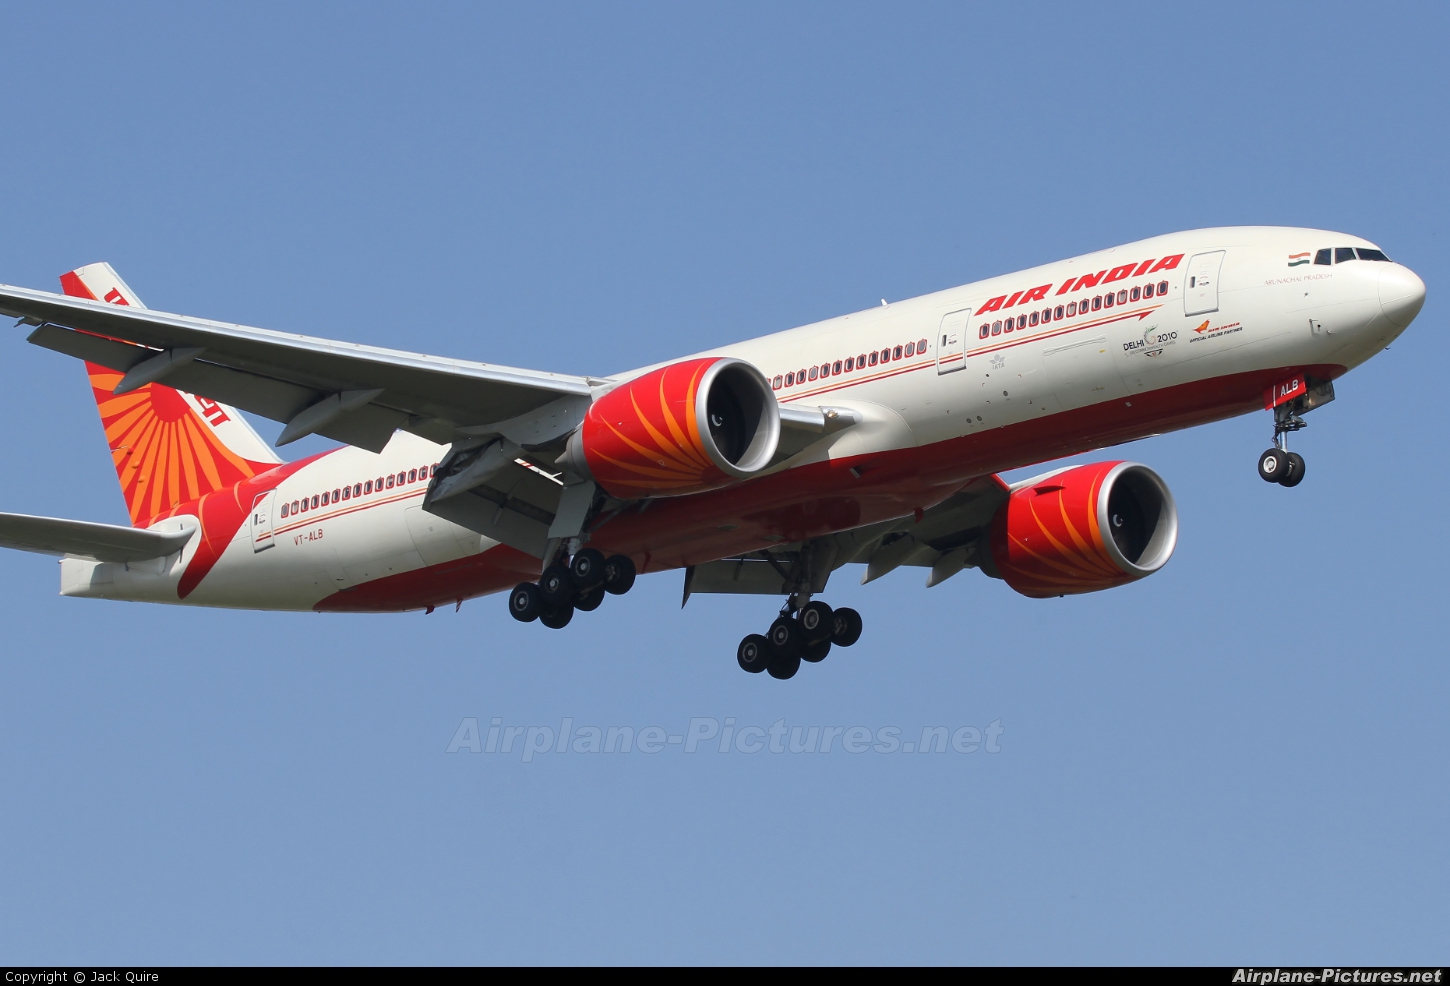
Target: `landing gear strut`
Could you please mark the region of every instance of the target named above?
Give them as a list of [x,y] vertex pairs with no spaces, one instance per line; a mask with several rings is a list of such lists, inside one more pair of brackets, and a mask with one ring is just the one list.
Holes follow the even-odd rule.
[[1305,473],[1305,460],[1300,454],[1288,451],[1288,435],[1304,428],[1308,424],[1295,411],[1294,404],[1282,404],[1274,409],[1275,416],[1273,446],[1261,455],[1258,462],[1258,474],[1266,481],[1289,487],[1297,486],[1303,480]]
[[1266,392],[1266,403],[1277,399],[1274,393],[1297,393],[1294,397],[1277,403],[1273,408],[1274,419],[1273,446],[1260,456],[1258,466],[1259,475],[1266,481],[1289,487],[1298,486],[1305,474],[1305,459],[1288,448],[1288,435],[1307,426],[1302,415],[1333,400],[1335,396],[1332,383],[1327,381],[1317,382],[1301,377],[1294,377]]
[[571,621],[575,611],[589,612],[598,608],[607,594],[622,595],[632,587],[637,573],[632,559],[623,555],[615,555],[607,558],[596,549],[586,548],[576,552],[566,565],[562,560],[546,567],[538,582],[519,583],[509,595],[509,613],[520,622],[538,621],[553,629],[561,629]]

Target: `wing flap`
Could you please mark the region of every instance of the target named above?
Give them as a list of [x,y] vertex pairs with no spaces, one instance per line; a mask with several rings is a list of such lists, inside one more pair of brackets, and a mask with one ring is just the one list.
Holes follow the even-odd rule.
[[151,531],[122,526],[10,513],[0,513],[0,546],[38,553],[86,558],[104,562],[135,562],[163,557],[181,550],[190,538],[194,529],[172,532]]

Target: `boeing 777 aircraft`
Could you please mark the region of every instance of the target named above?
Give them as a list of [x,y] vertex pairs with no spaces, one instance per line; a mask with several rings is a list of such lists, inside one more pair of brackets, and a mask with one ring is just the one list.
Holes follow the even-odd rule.
[[[1103,590],[1154,574],[1176,547],[1178,517],[1168,485],[1146,465],[1115,460],[1060,469],[1009,486],[995,473],[1259,410],[1272,419],[1273,443],[1257,460],[1261,477],[1288,488],[1305,479],[1305,461],[1287,445],[1306,413],[1334,399],[1334,381],[1390,344],[1421,311],[1426,287],[1415,274],[1360,237],[1313,229],[1235,226],[1170,234],[840,317],[613,376],[571,376],[365,346],[151,311],[106,263],[62,275],[63,295],[0,285],[0,311],[33,328],[29,342],[85,361],[132,527],[0,513],[0,545],[60,556],[62,595],[238,608],[356,612],[423,610],[506,589],[511,615],[557,629],[631,587],[637,573],[683,569],[685,593],[755,593],[785,597],[778,619],[738,645],[739,666],[783,679],[861,636],[861,616],[816,599],[842,565],[865,564],[864,582],[906,565],[928,569],[929,588],[973,567],[1032,598]],[[277,447],[314,433],[346,444],[300,461],[282,462],[235,408],[285,423]]]

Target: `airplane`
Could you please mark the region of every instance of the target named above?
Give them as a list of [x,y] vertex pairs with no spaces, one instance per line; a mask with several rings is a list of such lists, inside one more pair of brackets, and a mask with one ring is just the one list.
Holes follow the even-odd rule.
[[[683,570],[683,606],[694,592],[784,597],[765,634],[747,634],[736,649],[739,666],[783,680],[861,637],[860,613],[820,600],[832,573],[848,564],[865,565],[864,583],[904,566],[926,569],[929,588],[971,567],[1032,598],[1116,588],[1159,571],[1175,550],[1179,518],[1168,484],[1145,464],[1109,459],[1007,483],[998,473],[1260,410],[1272,417],[1273,443],[1257,460],[1262,479],[1289,488],[1305,479],[1305,459],[1287,446],[1308,412],[1335,399],[1334,381],[1397,339],[1422,309],[1426,287],[1418,276],[1362,237],[1301,227],[1225,227],[1168,234],[850,314],[610,376],[576,376],[424,355],[148,310],[107,263],[63,274],[62,295],[0,284],[0,312],[31,328],[28,342],[84,361],[133,526],[0,513],[0,545],[60,556],[62,595],[231,608],[359,613],[423,610],[505,590],[511,616],[557,630],[632,586],[637,574]],[[327,452],[285,463],[237,410],[284,423],[277,448],[313,433],[344,444]]]

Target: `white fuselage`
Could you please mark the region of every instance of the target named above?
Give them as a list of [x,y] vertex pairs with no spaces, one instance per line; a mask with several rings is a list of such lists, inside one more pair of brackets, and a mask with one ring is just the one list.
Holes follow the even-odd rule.
[[[1166,235],[839,317],[698,354],[735,356],[756,365],[772,381],[779,402],[851,408],[861,423],[775,467],[776,472],[844,456],[932,446],[1044,418],[1045,424],[1112,403],[1256,371],[1319,368],[1331,379],[1374,355],[1404,330],[1393,304],[1414,275],[1395,263],[1358,261],[1324,265],[1307,260],[1320,249],[1373,246],[1360,238],[1322,231],[1272,227],[1233,227]],[[493,541],[421,510],[428,467],[440,461],[447,448],[400,431],[380,455],[347,446],[316,457],[291,473],[234,536],[210,571],[184,601],[193,605],[308,610],[338,592],[500,549]],[[177,603],[177,583],[199,546],[197,535],[178,556],[138,565],[63,560],[63,594]],[[173,517],[154,526],[172,530],[198,525],[195,517]],[[1010,454],[991,470],[1024,464]],[[1165,430],[1146,421],[1134,437]],[[647,367],[614,378],[623,381],[653,368]]]

